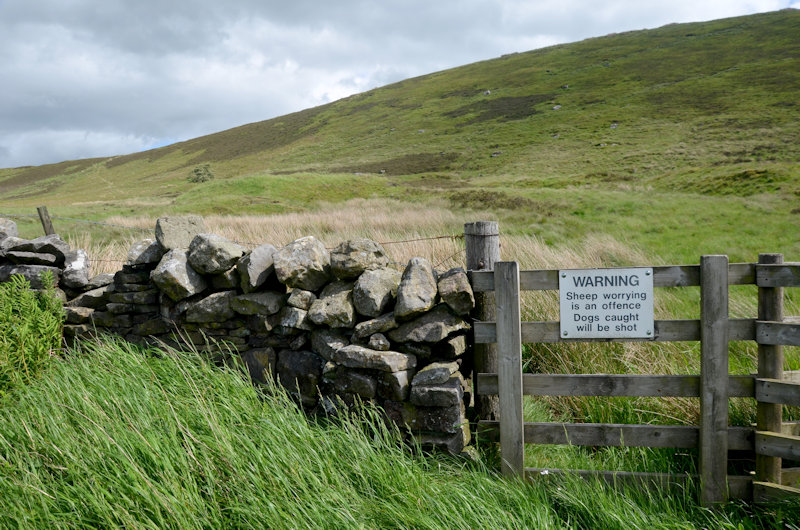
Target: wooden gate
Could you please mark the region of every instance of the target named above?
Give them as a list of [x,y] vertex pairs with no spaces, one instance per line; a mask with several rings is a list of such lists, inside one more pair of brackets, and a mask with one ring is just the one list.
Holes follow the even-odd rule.
[[[610,339],[567,339],[559,335],[560,322],[520,322],[520,290],[558,290],[558,270],[520,270],[516,262],[496,262],[494,271],[469,271],[475,292],[495,291],[496,322],[475,322],[475,344],[497,343],[498,372],[476,374],[476,392],[480,395],[499,394],[500,408],[499,421],[480,420],[479,430],[501,443],[502,471],[506,476],[533,478],[545,470],[524,467],[524,444],[566,444],[588,446],[621,446],[695,448],[699,450],[699,476],[647,473],[569,470],[584,476],[597,475],[608,480],[665,483],[699,481],[701,503],[708,505],[736,498],[764,501],[782,496],[800,494],[797,484],[800,475],[797,468],[782,468],[782,459],[800,461],[800,434],[795,423],[782,424],[782,405],[800,406],[800,383],[784,375],[782,345],[800,345],[800,324],[786,321],[783,316],[783,287],[800,287],[800,264],[784,264],[781,254],[761,254],[758,263],[729,264],[727,256],[715,255],[703,256],[699,265],[653,267],[653,287],[701,286],[701,316],[699,320],[655,320],[652,341],[701,341],[701,375],[618,375],[522,374],[521,343],[546,343],[604,341]],[[542,396],[636,396],[700,398],[700,426],[562,423],[524,423],[522,410],[522,394]],[[751,340],[758,342],[758,375],[728,375],[728,342]],[[730,319],[728,313],[728,285],[758,285],[758,319]],[[728,425],[728,401],[729,397],[749,397],[757,400],[757,427],[733,427]],[[751,451],[756,459],[755,475],[728,476],[728,450]]]

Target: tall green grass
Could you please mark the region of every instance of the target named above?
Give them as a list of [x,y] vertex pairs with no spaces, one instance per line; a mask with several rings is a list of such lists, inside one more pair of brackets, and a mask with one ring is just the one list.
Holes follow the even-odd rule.
[[787,518],[774,512],[758,514],[759,520],[735,505],[717,513],[698,508],[691,492],[614,491],[592,482],[563,480],[532,484],[502,480],[480,464],[444,456],[426,456],[400,442],[397,433],[386,427],[374,410],[333,420],[310,420],[279,391],[260,392],[236,369],[215,367],[195,354],[141,349],[119,340],[101,339],[59,361],[37,381],[14,392],[18,398],[0,410],[0,528],[262,528],[732,528],[777,525]]
[[44,370],[51,361],[60,345],[63,320],[63,311],[61,303],[54,294],[52,273],[43,279],[48,288],[39,292],[31,290],[29,282],[19,275],[12,276],[9,282],[0,283],[0,399],[16,388],[31,382]]

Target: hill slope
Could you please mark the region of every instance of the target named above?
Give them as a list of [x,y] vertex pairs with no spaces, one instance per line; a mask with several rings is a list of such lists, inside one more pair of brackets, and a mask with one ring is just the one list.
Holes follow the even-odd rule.
[[[759,205],[788,214],[800,191],[800,38],[800,11],[788,9],[772,13],[617,34],[498,58],[407,80],[304,111],[137,154],[0,171],[0,198],[9,208],[47,204],[85,213],[90,203],[94,215],[132,212],[154,214],[171,211],[194,211],[200,213],[277,212],[303,209],[317,200],[337,201],[356,196],[416,199],[443,196],[455,207],[537,211],[524,227],[536,233],[554,212],[566,207],[577,216],[593,214],[597,223],[617,222],[632,210],[616,192],[653,199],[653,192],[689,194],[677,204],[689,212],[705,209],[700,199],[731,199],[718,208],[740,213],[753,208],[734,199],[760,197]],[[217,179],[201,184],[188,183],[187,176],[198,164],[208,164]],[[606,218],[592,205],[605,201]],[[544,232],[553,238],[561,232]]]

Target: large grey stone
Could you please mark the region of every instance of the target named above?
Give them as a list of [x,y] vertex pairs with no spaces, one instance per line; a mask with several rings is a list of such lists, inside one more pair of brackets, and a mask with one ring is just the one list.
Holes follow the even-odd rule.
[[324,358],[329,361],[333,360],[337,351],[342,348],[349,345],[349,341],[340,331],[329,329],[320,328],[313,331],[311,335],[311,342],[312,350]]
[[107,284],[107,285],[87,291],[68,302],[68,306],[95,308],[99,308],[105,305],[108,301],[110,294],[115,291],[114,284]]
[[15,222],[10,219],[6,218],[0,218],[0,241],[4,240],[10,237],[18,237],[19,235],[17,226]]
[[325,325],[334,328],[350,328],[354,326],[356,316],[352,293],[353,284],[351,282],[337,281],[326,286],[318,299],[313,302],[308,312],[309,319],[317,325]]
[[58,265],[63,265],[65,258],[65,253],[70,250],[69,245],[65,242],[56,234],[47,235],[31,240],[18,240],[14,245],[5,248],[10,251],[17,251],[41,253],[51,254],[56,256]]
[[269,347],[251,349],[243,353],[242,357],[249,371],[252,380],[261,383],[266,383],[274,380],[276,368],[276,364],[277,357],[273,348]]
[[230,319],[234,317],[235,313],[231,306],[231,302],[236,295],[236,291],[222,291],[224,292],[213,293],[191,305],[186,312],[186,321],[195,323],[222,322]]
[[443,383],[427,385],[419,385],[412,382],[409,401],[414,405],[430,407],[455,407],[463,404],[464,396],[464,381],[459,374],[455,374]]
[[159,218],[156,223],[155,232],[156,239],[166,251],[177,249],[188,249],[193,238],[198,234],[206,232],[205,225],[202,217],[194,215],[187,216],[168,216]]
[[46,286],[42,279],[42,273],[49,272],[53,275],[54,286],[58,285],[60,278],[61,271],[59,268],[40,265],[0,265],[0,282],[5,282],[15,275],[19,275],[25,278],[29,283],[31,288],[38,290],[46,288]]
[[4,255],[7,260],[18,265],[33,265],[56,266],[58,261],[55,255],[51,254],[43,253],[19,251],[5,251]]
[[390,342],[384,335],[380,333],[376,333],[371,336],[367,345],[371,349],[379,351],[388,351],[390,348]]
[[313,292],[301,289],[293,289],[290,294],[287,300],[287,305],[308,311],[317,297]]
[[412,369],[416,367],[416,358],[412,355],[391,351],[377,351],[364,347],[356,345],[351,345],[338,349],[333,356],[333,361],[342,365],[352,368],[369,369],[387,372],[394,372]]
[[312,352],[305,351],[282,350],[278,352],[277,375],[280,382],[290,393],[298,397],[304,406],[314,406],[318,399],[323,367],[325,362],[322,358]]
[[274,253],[274,267],[279,281],[292,288],[299,288],[311,291],[317,291],[330,280],[330,255],[323,243],[312,236],[307,236],[296,240]]
[[82,324],[89,323],[95,310],[91,308],[81,307],[65,307],[65,320],[67,324]]
[[156,268],[151,274],[151,278],[161,291],[168,295],[173,301],[178,301],[200,293],[207,288],[207,281],[188,264],[186,250],[176,249],[166,253],[161,260]]
[[89,281],[90,264],[88,254],[82,249],[68,251],[65,255],[64,269],[62,275],[62,284],[69,288],[78,290],[84,288],[88,285]]
[[360,238],[344,241],[339,244],[330,254],[331,271],[338,279],[355,279],[365,271],[382,268],[389,264],[389,259],[380,243],[368,239]]
[[394,313],[388,313],[377,318],[359,323],[354,327],[354,338],[358,340],[364,339],[376,333],[383,333],[397,328],[398,324],[394,317]]
[[378,388],[378,382],[375,377],[365,374],[348,370],[339,370],[335,379],[334,387],[338,393],[344,393],[355,394],[364,399],[372,399],[376,396]]
[[432,266],[428,260],[418,257],[411,259],[403,273],[397,293],[397,301],[394,312],[397,320],[408,320],[431,309],[436,304],[437,290],[437,285]]
[[465,354],[467,350],[467,339],[465,335],[457,335],[440,342],[435,345],[435,356],[445,359],[451,359],[459,357]]
[[114,281],[114,275],[110,273],[103,273],[95,276],[90,279],[88,283],[85,287],[86,290],[90,290],[95,289],[106,286],[110,284]]
[[458,316],[453,314],[446,305],[440,304],[433,310],[412,321],[404,323],[398,328],[387,333],[391,340],[397,342],[424,342],[433,343],[441,341],[458,332],[469,329],[470,325]]
[[314,328],[308,318],[308,312],[300,309],[288,306],[282,308],[278,314],[278,325],[283,327],[309,331]]
[[413,370],[405,370],[396,372],[385,373],[382,378],[378,380],[378,394],[380,398],[396,401],[404,401],[408,399],[411,378],[413,374]]
[[417,429],[424,431],[429,431],[445,433],[459,433],[467,423],[464,404],[461,403],[457,405],[448,407],[421,407],[417,408],[416,425]]
[[354,304],[357,312],[362,315],[370,317],[377,317],[394,302],[402,275],[399,271],[387,268],[368,270],[359,276],[354,286],[353,293]]
[[458,371],[459,367],[458,363],[454,362],[434,362],[419,370],[414,377],[412,383],[414,385],[433,385],[446,383],[450,378],[454,374]]
[[264,292],[243,294],[234,297],[231,302],[231,306],[234,311],[243,315],[261,315],[265,316],[277,313],[285,306],[284,301],[285,295],[281,293],[269,291]]
[[242,246],[219,235],[202,233],[195,236],[190,243],[187,256],[189,264],[198,272],[202,274],[219,274],[231,269],[244,254],[246,249]]
[[438,290],[441,300],[445,303],[457,314],[463,316],[467,315],[475,308],[475,300],[473,292],[466,273],[463,268],[454,268],[441,275],[438,280]]
[[237,264],[237,269],[239,272],[241,289],[246,293],[253,292],[261,286],[265,284],[270,276],[274,273],[274,263],[273,259],[276,249],[273,245],[268,244],[264,244],[255,248],[250,252],[242,257]]
[[137,265],[158,264],[166,251],[156,239],[145,239],[133,244],[130,249],[127,256],[127,265]]
[[212,275],[207,278],[210,282],[212,289],[217,290],[226,290],[237,289],[240,285],[240,279],[239,274],[236,268],[232,267],[231,269],[221,273]]
[[109,295],[108,300],[111,303],[146,305],[159,304],[159,292],[155,289],[149,289],[151,290],[127,292],[116,292]]

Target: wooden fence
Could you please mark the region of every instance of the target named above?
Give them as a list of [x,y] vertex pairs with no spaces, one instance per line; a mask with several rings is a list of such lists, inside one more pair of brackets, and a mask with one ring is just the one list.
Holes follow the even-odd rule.
[[[763,501],[783,496],[800,494],[800,489],[784,484],[800,479],[798,468],[782,468],[782,459],[800,461],[800,435],[795,424],[782,424],[782,405],[800,406],[800,383],[784,378],[782,345],[800,345],[800,324],[783,321],[783,287],[800,287],[800,264],[784,264],[781,254],[761,254],[758,263],[729,264],[727,256],[716,255],[702,256],[700,265],[653,267],[653,287],[701,286],[701,316],[699,320],[655,320],[651,339],[567,339],[560,336],[560,322],[520,322],[520,290],[557,290],[559,270],[520,270],[517,262],[496,262],[493,271],[469,271],[475,292],[495,292],[496,320],[474,323],[475,344],[497,344],[498,355],[497,373],[477,373],[476,390],[479,395],[499,394],[499,420],[480,420],[480,431],[500,441],[503,473],[508,476],[533,478],[545,470],[524,467],[524,444],[567,444],[583,446],[620,446],[697,448],[699,452],[699,476],[645,473],[571,470],[583,476],[597,475],[610,481],[673,483],[696,481],[700,487],[700,500],[705,506],[735,498]],[[701,341],[701,375],[584,375],[522,374],[521,343],[550,343],[612,340]],[[562,423],[524,423],[522,408],[523,394],[542,396],[618,396],[699,397],[701,411],[700,426]],[[758,319],[728,319],[728,285],[758,285]],[[750,340],[758,342],[758,375],[728,375],[728,342]],[[729,397],[749,397],[757,400],[757,424],[755,428],[728,426],[728,401]],[[728,450],[751,451],[756,459],[755,475],[728,475]]]

